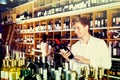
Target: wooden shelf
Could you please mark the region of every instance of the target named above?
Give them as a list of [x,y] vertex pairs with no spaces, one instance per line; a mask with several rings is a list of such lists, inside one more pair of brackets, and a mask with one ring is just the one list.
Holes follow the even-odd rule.
[[104,75],[104,76],[115,79],[120,79],[120,77],[109,75]]
[[[98,11],[96,12],[101,11],[103,11],[111,9],[119,8],[119,6],[120,2],[115,2],[117,3],[112,3],[104,5],[97,6],[88,8],[86,8],[78,10],[71,11],[67,12],[59,13],[52,15],[44,16],[36,18],[34,18],[27,20],[21,21],[21,23],[35,22],[38,21],[42,20],[46,20],[56,18],[64,17],[68,16],[72,16],[82,14],[95,12]],[[72,13],[72,14],[71,15],[71,13]]]

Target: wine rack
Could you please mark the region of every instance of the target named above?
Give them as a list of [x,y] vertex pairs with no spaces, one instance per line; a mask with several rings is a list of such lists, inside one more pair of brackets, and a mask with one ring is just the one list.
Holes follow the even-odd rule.
[[[41,2],[38,1],[29,3],[30,4],[23,5],[15,8],[16,10],[16,15],[20,15],[24,11],[27,9],[28,10],[32,13],[32,17],[28,19],[19,21],[19,25],[17,22],[16,24],[15,33],[14,35],[12,44],[14,45],[15,44],[16,49],[19,50],[22,48],[26,49],[27,54],[35,56],[35,55],[39,53],[41,54],[41,51],[39,50],[39,46],[36,46],[40,44],[42,34],[46,33],[47,35],[48,33],[48,40],[52,41],[53,40],[54,40],[57,35],[61,36],[61,42],[64,43],[69,43],[71,48],[72,43],[73,44],[78,40],[74,32],[74,29],[72,28],[71,19],[77,16],[83,16],[87,17],[90,21],[90,31],[92,35],[96,37],[101,38],[106,41],[110,49],[112,59],[118,59],[120,56],[112,56],[113,54],[111,50],[112,50],[112,43],[117,40],[119,43],[120,39],[120,5],[119,7],[120,1],[118,0],[111,0],[110,2],[107,0],[104,1],[104,0],[98,3],[97,0],[87,0],[84,2],[81,1],[83,0],[52,0],[51,2],[48,0],[41,0]],[[29,53],[29,48],[31,52],[33,48],[34,53]],[[79,8],[77,7],[81,4],[83,4],[84,5]],[[75,6],[74,7],[74,8],[71,7]],[[27,7],[30,6],[32,7]]]

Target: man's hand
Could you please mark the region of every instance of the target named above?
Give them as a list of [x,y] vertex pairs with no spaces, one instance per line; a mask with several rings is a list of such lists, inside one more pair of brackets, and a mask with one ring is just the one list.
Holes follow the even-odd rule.
[[63,57],[64,58],[68,61],[69,61],[69,58],[68,57],[70,56],[70,52],[63,50],[65,49],[60,49],[60,53]]
[[77,62],[80,62],[86,64],[90,64],[90,60],[85,58],[81,56],[75,55],[74,58]]

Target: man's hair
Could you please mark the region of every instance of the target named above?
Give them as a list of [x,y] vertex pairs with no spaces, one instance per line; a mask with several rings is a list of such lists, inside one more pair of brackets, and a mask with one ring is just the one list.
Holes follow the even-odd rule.
[[83,25],[86,26],[86,25],[90,26],[90,22],[88,18],[86,17],[79,17],[79,16],[72,19],[72,24],[74,27],[75,23],[79,22]]

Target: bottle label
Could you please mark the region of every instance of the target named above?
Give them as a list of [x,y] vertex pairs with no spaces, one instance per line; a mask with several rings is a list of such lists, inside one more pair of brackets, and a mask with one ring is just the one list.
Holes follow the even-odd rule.
[[93,21],[90,21],[90,27],[93,27]]
[[97,21],[97,24],[99,28],[100,26],[100,21]]
[[37,48],[40,49],[40,45],[38,43]]
[[19,79],[19,74],[20,73],[16,72],[16,79]]
[[16,72],[10,72],[9,75],[9,80],[16,80]]
[[44,69],[43,72],[43,79],[47,79],[47,69]]
[[113,23],[115,23],[116,19],[117,18],[113,18]]
[[4,72],[5,71],[1,71],[1,79],[3,79],[5,77]]
[[115,47],[113,50],[113,54],[115,57],[117,53],[117,49]]
[[8,72],[6,70],[4,73],[4,78],[7,79],[8,79]]
[[70,75],[70,80],[76,80],[76,73],[75,72],[71,72]]

